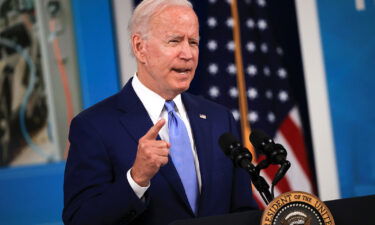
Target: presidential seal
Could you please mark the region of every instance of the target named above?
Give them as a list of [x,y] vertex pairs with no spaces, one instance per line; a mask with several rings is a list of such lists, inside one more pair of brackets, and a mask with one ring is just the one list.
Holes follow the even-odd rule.
[[263,213],[261,221],[261,225],[335,225],[333,217],[327,206],[315,196],[311,194],[304,192],[295,191],[291,192],[288,192],[281,195],[274,199],[267,207]]

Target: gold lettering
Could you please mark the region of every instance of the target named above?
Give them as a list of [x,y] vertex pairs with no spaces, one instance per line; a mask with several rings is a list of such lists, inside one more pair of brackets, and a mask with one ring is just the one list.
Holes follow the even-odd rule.
[[272,207],[272,209],[276,210],[274,212],[275,214],[278,208],[279,208],[277,204],[273,204]]
[[283,205],[289,202],[288,196],[285,196],[285,198],[281,198],[281,201]]
[[331,219],[327,213],[327,216],[322,218],[324,219],[323,220],[326,222],[330,222],[331,220]]
[[291,194],[286,195],[287,199],[288,197],[289,202],[292,201],[291,196]]
[[311,202],[312,198],[304,195],[302,196],[304,201]]
[[273,213],[271,214],[275,214],[277,209],[278,208],[274,209],[273,206],[273,204],[270,209],[269,207],[269,211]]
[[321,214],[324,220],[324,218],[329,218],[328,212],[325,208],[325,212]]
[[321,215],[323,215],[327,213],[327,211],[324,207],[320,202],[316,202],[315,207]]

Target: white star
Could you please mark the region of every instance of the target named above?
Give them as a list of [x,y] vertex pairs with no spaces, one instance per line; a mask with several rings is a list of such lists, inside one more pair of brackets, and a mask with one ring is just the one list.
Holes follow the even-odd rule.
[[266,1],[264,0],[257,0],[258,5],[261,7],[265,7],[266,5]]
[[232,17],[228,18],[226,21],[226,25],[231,28],[233,27],[234,23],[234,21]]
[[280,91],[278,95],[279,99],[281,102],[285,102],[288,101],[289,97],[287,92],[283,90],[281,91]]
[[238,121],[240,118],[240,114],[238,110],[236,109],[235,109],[231,111],[233,116],[236,121]]
[[264,75],[269,76],[270,76],[271,72],[269,67],[267,66],[266,65],[263,69],[263,71]]
[[215,51],[217,48],[217,42],[214,40],[209,40],[207,44],[207,48],[211,51]]
[[238,89],[235,87],[231,87],[229,90],[229,96],[233,98],[239,97],[238,96]]
[[261,46],[261,50],[263,53],[267,53],[268,51],[268,47],[266,43],[262,43]]
[[268,26],[266,21],[263,19],[259,19],[257,25],[258,26],[260,30],[265,30],[267,27]]
[[213,4],[216,3],[216,0],[209,0],[209,3]]
[[229,51],[234,51],[235,47],[235,45],[233,41],[229,41],[226,46]]
[[255,23],[253,19],[250,18],[246,20],[246,26],[251,29],[253,29],[255,27]]
[[208,67],[208,72],[213,75],[215,75],[218,71],[218,67],[216,63],[211,63]]
[[258,113],[256,111],[252,111],[248,114],[248,118],[250,122],[257,122],[259,118]]
[[279,68],[277,72],[278,76],[282,79],[285,79],[287,76],[287,71],[283,68]]
[[273,112],[269,112],[267,116],[269,122],[271,123],[275,122],[276,118],[274,113]]
[[254,42],[248,42],[246,45],[246,49],[250,52],[255,52],[256,48],[256,44],[255,46]]
[[214,17],[210,17],[207,19],[207,23],[210,28],[212,28],[216,27],[217,23],[217,21]]
[[233,75],[234,74],[235,74],[237,70],[236,71],[236,66],[232,63],[228,65],[227,70],[228,73]]
[[217,98],[220,94],[219,88],[215,86],[212,86],[209,90],[209,94],[211,98]]
[[231,4],[232,0],[227,0],[225,1],[229,4]]
[[249,65],[246,70],[247,74],[251,76],[255,76],[257,73],[257,67],[254,65]]
[[273,98],[273,94],[271,90],[267,90],[265,94],[266,96],[266,98],[271,99]]
[[276,50],[277,54],[282,55],[283,55],[283,49],[281,47],[277,47]]
[[258,93],[257,89],[253,88],[249,88],[247,92],[248,97],[252,100],[254,100],[256,97],[257,99]]

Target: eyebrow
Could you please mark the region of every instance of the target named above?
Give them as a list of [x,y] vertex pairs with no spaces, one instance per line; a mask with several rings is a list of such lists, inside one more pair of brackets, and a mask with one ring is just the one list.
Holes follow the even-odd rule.
[[[182,39],[183,37],[183,35],[166,35],[166,38],[169,39]],[[193,40],[198,42],[200,41],[200,37],[198,35],[198,38],[188,38],[188,40]]]

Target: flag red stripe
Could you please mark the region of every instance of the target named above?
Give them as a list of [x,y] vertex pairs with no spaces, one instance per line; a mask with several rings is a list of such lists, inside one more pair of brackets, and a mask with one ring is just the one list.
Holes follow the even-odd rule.
[[289,115],[288,118],[287,116],[281,125],[280,130],[280,131],[283,135],[287,141],[291,148],[308,178],[312,181],[312,176],[309,165],[303,136],[301,131],[296,125],[290,117]]

